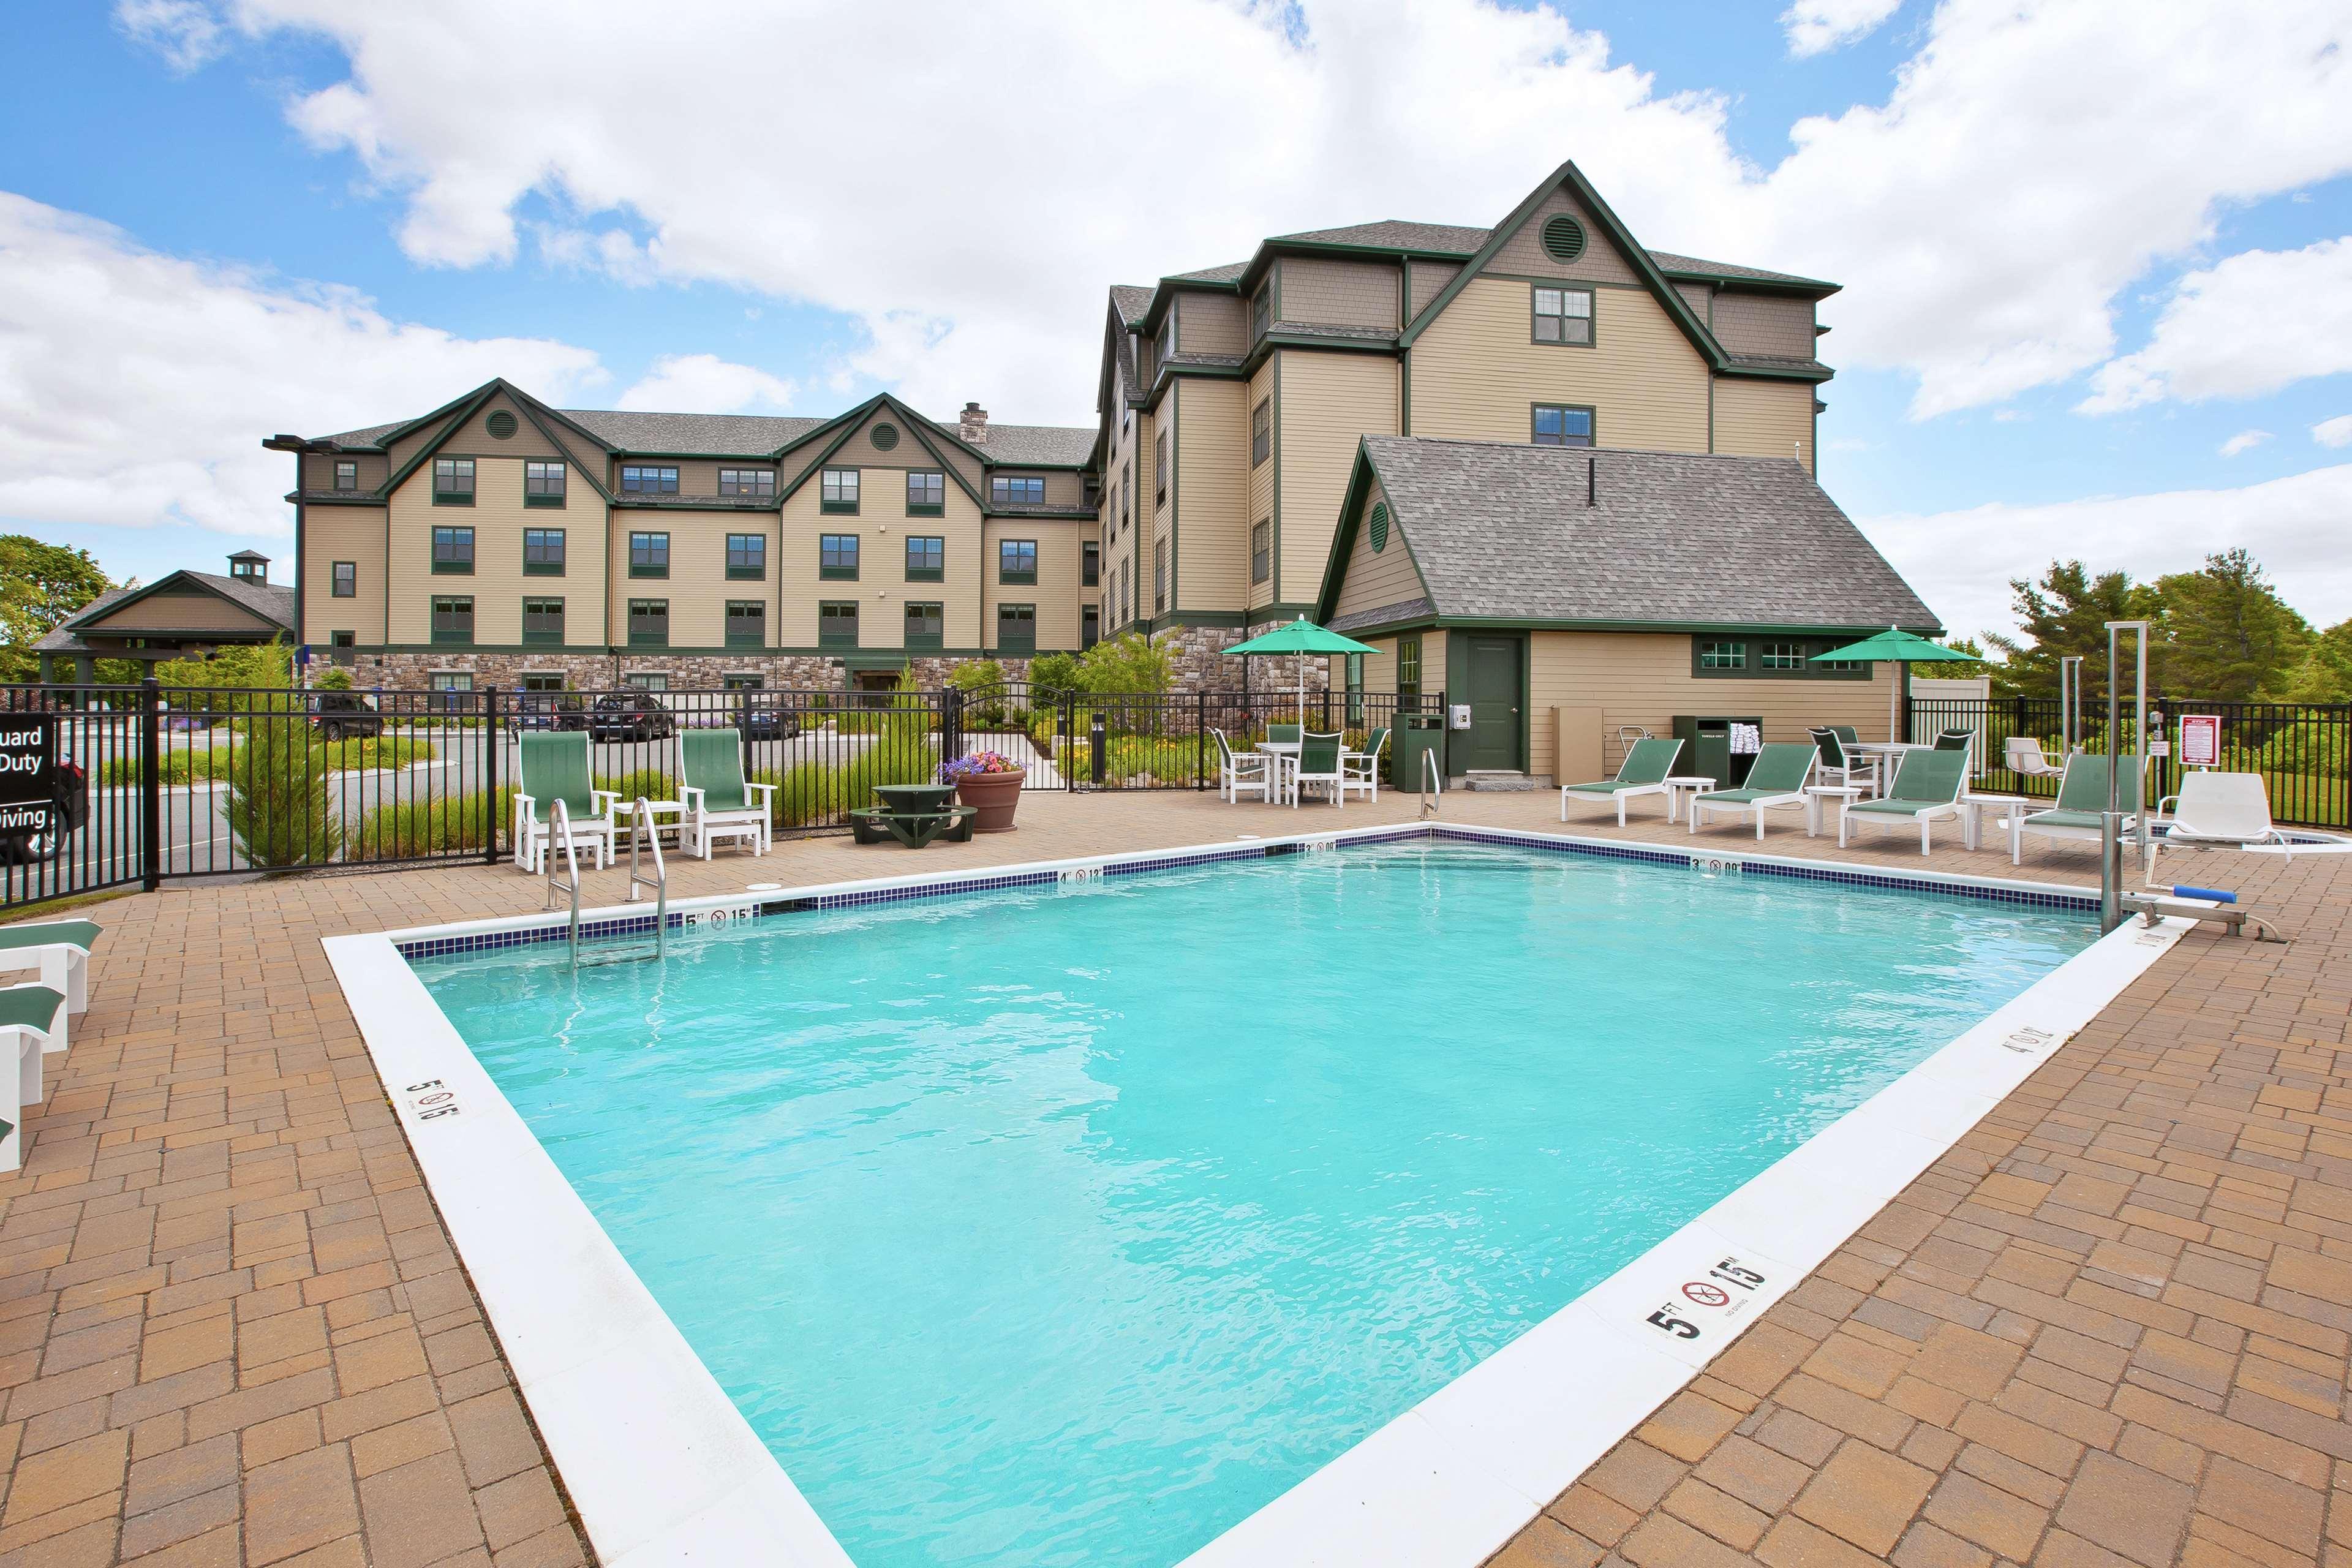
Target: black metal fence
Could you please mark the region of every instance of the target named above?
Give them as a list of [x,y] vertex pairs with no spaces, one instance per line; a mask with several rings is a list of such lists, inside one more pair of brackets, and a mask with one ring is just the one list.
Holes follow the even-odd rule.
[[780,837],[844,831],[848,810],[870,804],[873,785],[930,781],[945,761],[995,750],[1027,770],[1028,790],[1213,788],[1220,770],[1214,730],[1243,749],[1282,721],[1345,732],[1360,747],[1371,730],[1393,724],[1401,700],[1391,695],[1227,693],[1041,697],[1022,687],[925,690],[308,690],[146,686],[0,686],[0,712],[39,736],[49,761],[46,823],[32,834],[0,834],[0,909],[126,885],[159,886],[163,879],[296,868],[369,868],[497,858],[510,852],[520,738],[530,731],[586,732],[594,783],[628,799],[677,800],[680,734],[707,727],[738,731],[746,778],[776,784],[775,824]]
[[[2284,823],[2327,828],[2352,827],[2352,705],[2222,702],[2169,699],[2153,707],[2148,740],[2170,742],[2170,755],[2150,758],[2147,805],[2178,793],[2183,770],[2179,719],[2185,714],[2213,715],[2221,720],[2220,769],[2261,773],[2266,781],[2274,818]],[[2013,738],[2030,742],[2055,764],[2065,752],[2058,700],[2021,698],[1951,700],[1917,698],[1911,704],[1911,740],[1930,740],[1944,727],[1972,729],[1979,739],[1978,788],[2030,795],[2054,795],[2058,777],[2021,773],[2010,747]],[[2102,700],[2076,718],[2075,746],[2104,752],[2107,744],[2105,710]],[[2138,740],[2128,700],[2120,708],[2119,750],[2137,751]]]

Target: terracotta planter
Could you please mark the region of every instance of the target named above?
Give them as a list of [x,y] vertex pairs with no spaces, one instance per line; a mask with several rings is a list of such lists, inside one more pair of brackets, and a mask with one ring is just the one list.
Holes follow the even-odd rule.
[[1013,819],[1025,774],[1025,769],[1006,773],[968,775],[958,781],[957,793],[961,804],[978,808],[973,826],[975,832],[987,833],[1014,831]]

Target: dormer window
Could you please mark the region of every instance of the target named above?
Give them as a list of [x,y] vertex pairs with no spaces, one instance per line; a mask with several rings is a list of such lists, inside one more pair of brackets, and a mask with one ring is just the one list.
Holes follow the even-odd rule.
[[358,488],[358,463],[354,460],[337,460],[333,467],[333,489],[338,491],[355,491]]
[[675,467],[625,465],[621,470],[621,490],[626,494],[677,494],[679,489],[679,470]]
[[774,497],[775,471],[768,468],[722,468],[718,471],[718,494],[723,498],[766,500]]

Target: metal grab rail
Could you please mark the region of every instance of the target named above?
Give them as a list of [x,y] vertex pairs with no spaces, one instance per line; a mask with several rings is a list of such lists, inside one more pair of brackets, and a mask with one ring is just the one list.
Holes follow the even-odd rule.
[[561,798],[551,801],[549,818],[550,842],[545,852],[547,894],[543,908],[553,908],[558,891],[563,889],[557,879],[556,847],[560,843],[568,869],[569,925],[568,933],[569,960],[576,970],[579,959],[581,881],[576,852],[572,844],[568,809]]
[[1420,786],[1420,817],[1425,821],[1436,812],[1436,797],[1442,796],[1442,776],[1437,774],[1434,765],[1434,752],[1424,748],[1421,752],[1422,764]]
[[[626,902],[638,902],[642,887],[652,886],[656,894],[656,958],[664,956],[667,921],[667,871],[649,799],[641,795],[635,800],[632,814],[628,892]],[[650,846],[655,873],[649,878],[639,874],[639,851],[641,843]]]

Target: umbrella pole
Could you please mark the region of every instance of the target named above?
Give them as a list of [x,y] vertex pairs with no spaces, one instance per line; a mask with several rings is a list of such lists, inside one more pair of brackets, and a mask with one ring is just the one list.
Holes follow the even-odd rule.
[[1889,742],[1899,742],[1906,738],[1899,734],[1901,705],[1903,689],[1907,679],[1907,662],[1896,661],[1896,678],[1890,691]]

